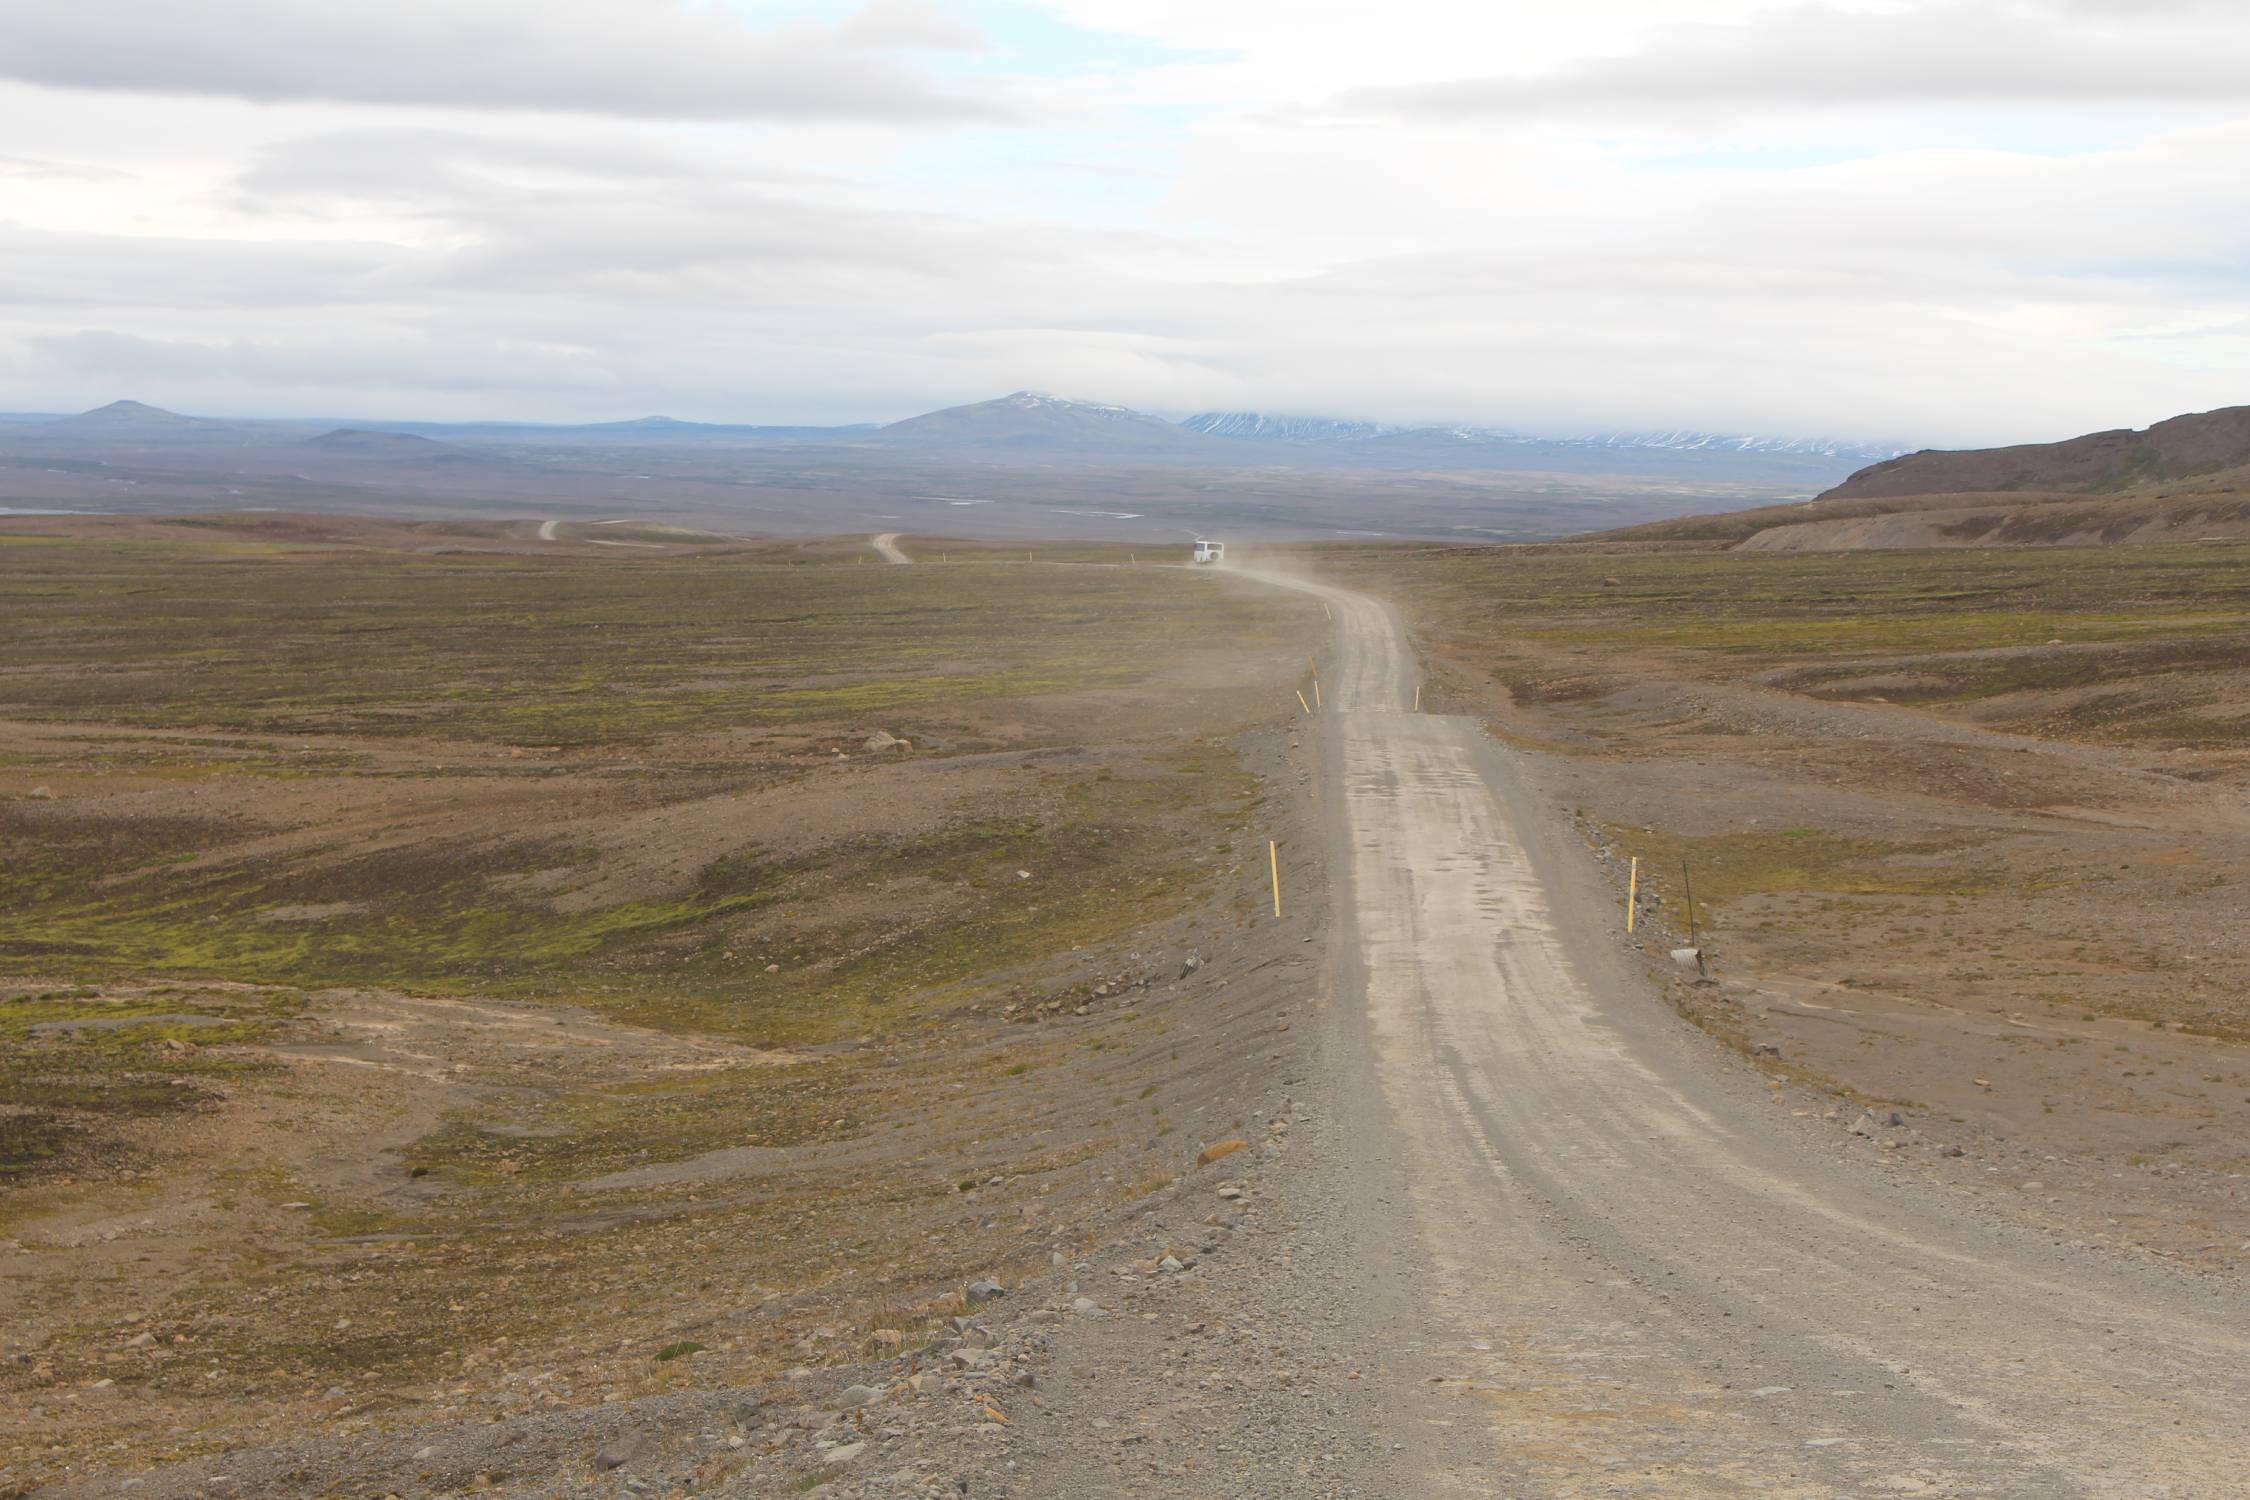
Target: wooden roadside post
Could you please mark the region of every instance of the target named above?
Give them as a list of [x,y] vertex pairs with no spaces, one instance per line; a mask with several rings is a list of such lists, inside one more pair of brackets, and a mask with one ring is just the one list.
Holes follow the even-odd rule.
[[1281,916],[1281,897],[1278,874],[1278,841],[1269,840],[1269,863],[1271,875],[1274,914],[1277,919]]
[[1317,675],[1313,678],[1314,704],[1316,708],[1322,706],[1322,700],[1320,682]]
[[1298,697],[1305,716],[1312,716],[1312,707],[1307,701],[1301,689],[1295,692]]
[[1629,876],[1628,898],[1626,914],[1626,930],[1629,935],[1635,931],[1637,896],[1638,857],[1632,858]]
[[1421,711],[1422,693],[1422,685],[1418,682],[1415,689],[1414,706],[1414,712],[1418,713]]

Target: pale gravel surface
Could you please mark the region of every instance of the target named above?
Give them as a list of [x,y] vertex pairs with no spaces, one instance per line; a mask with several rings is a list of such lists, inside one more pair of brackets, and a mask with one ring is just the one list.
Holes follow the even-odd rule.
[[2001,1223],[1840,1156],[1834,1141],[1774,1108],[1761,1081],[1672,1016],[1617,933],[1610,899],[1506,754],[1470,720],[1409,713],[1415,670],[1394,617],[1368,597],[1314,587],[1340,621],[1342,661],[1329,692],[1337,867],[1352,895],[1339,926],[1334,1086],[1352,1098],[1356,1050],[1381,1090],[1341,1163],[1356,1192],[1407,1194],[1395,1242],[1360,1252],[1426,1272],[1415,1323],[1459,1420],[1407,1488],[1414,1493],[1743,1495],[2242,1496],[2250,1469],[2250,1330],[2239,1285],[2120,1260]]

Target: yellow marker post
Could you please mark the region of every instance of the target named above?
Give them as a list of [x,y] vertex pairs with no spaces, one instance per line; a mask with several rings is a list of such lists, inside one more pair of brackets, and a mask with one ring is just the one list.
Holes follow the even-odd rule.
[[1316,675],[1313,679],[1314,697],[1314,703],[1316,707],[1322,706],[1321,692],[1319,680]]
[[1311,706],[1306,700],[1301,689],[1296,691],[1302,708],[1306,716],[1311,716],[1312,712]]
[[1422,689],[1422,685],[1418,682],[1415,689],[1414,710],[1417,714],[1421,711]]
[[1269,861],[1271,874],[1275,918],[1281,917],[1281,896],[1278,875],[1278,841],[1269,841]]
[[1633,856],[1631,863],[1626,918],[1626,930],[1630,935],[1635,929],[1637,902],[1637,874],[1638,858]]

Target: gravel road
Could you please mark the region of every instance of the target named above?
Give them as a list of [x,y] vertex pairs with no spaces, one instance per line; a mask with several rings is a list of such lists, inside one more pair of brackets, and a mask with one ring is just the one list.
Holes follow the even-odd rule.
[[894,565],[908,565],[913,560],[898,546],[898,539],[901,533],[891,532],[874,535],[871,539],[871,546],[886,563]]
[[1337,978],[1326,1059],[1342,1202],[1327,1219],[1393,1286],[1410,1279],[1416,1326],[1393,1329],[1422,1389],[1401,1415],[1419,1472],[1391,1472],[1386,1488],[1420,1494],[1740,1496],[2238,1497],[2250,1493],[2250,1309],[2233,1283],[2136,1263],[2012,1227],[1839,1155],[1834,1137],[1791,1118],[1760,1077],[1669,1013],[1582,855],[1565,853],[1559,816],[1536,805],[1509,755],[1469,719],[1412,713],[1416,670],[1400,624],[1380,602],[1356,593],[1268,576],[1322,598],[1339,624],[1325,729]]

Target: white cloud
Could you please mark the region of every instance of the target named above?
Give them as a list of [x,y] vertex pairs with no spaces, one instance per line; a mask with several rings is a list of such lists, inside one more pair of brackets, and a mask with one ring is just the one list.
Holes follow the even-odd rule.
[[[654,74],[559,109],[493,115],[532,85],[477,86],[458,71],[435,104],[395,97],[396,59],[377,56],[314,103],[0,85],[0,172],[10,195],[0,238],[0,406],[50,410],[130,394],[196,411],[600,418],[646,412],[758,421],[871,419],[1032,385],[1177,412],[1216,404],[1553,428],[1682,425],[1959,441],[2049,437],[2243,399],[2250,391],[2249,110],[2210,88],[2191,111],[2155,99],[2090,125],[2004,85],[1976,95],[1956,76],[1936,105],[1893,72],[1847,109],[1752,73],[1676,65],[1668,104],[1543,105],[1540,116],[1304,116],[1303,108],[1367,87],[1422,88],[1493,73],[1614,90],[1606,67],[1657,68],[1685,8],[1727,46],[1807,59],[1801,28],[1831,22],[1892,38],[1871,60],[1944,50],[1955,9],[1885,0],[1849,10],[1611,0],[1533,9],[1397,0],[1381,28],[1312,1],[1050,0],[1057,14],[1108,33],[1013,32],[994,9],[977,35],[921,4],[836,5],[783,31],[650,0],[651,47],[716,35],[837,65],[1030,71],[1005,97],[1076,105],[1025,131],[942,131],[915,117],[675,122],[653,116]],[[2224,7],[1995,0],[1990,12],[2052,27],[2049,61],[2147,27],[2242,29]],[[363,16],[354,6],[305,7],[293,33],[250,50],[306,88],[351,70],[298,50],[308,32]],[[462,16],[555,19],[547,52],[593,47],[587,16],[625,14],[625,0],[567,0],[539,11],[470,0]],[[1057,52],[1085,48],[1083,86]]]
[[2012,103],[2250,103],[2250,34],[2239,14],[2192,5],[2133,8],[2074,4],[2065,13],[2082,18],[2075,26],[2043,7],[2011,8],[1982,0],[1920,9],[1867,11],[1820,4],[1784,8],[1724,23],[1688,22],[1653,28],[1627,50],[1589,55],[1548,71],[1465,76],[1347,90],[1330,107],[1341,112],[1502,121],[1543,119],[1695,121],[1777,109],[1820,110],[1869,105],[1968,105],[1983,108]]
[[311,101],[602,114],[663,120],[862,120],[901,123],[998,123],[1014,117],[999,101],[950,91],[883,54],[894,49],[975,46],[977,36],[910,0],[881,0],[837,29],[803,26],[753,31],[722,11],[665,0],[207,0],[189,6],[174,0],[10,0],[0,32],[0,77],[54,87],[225,96],[264,102]]

